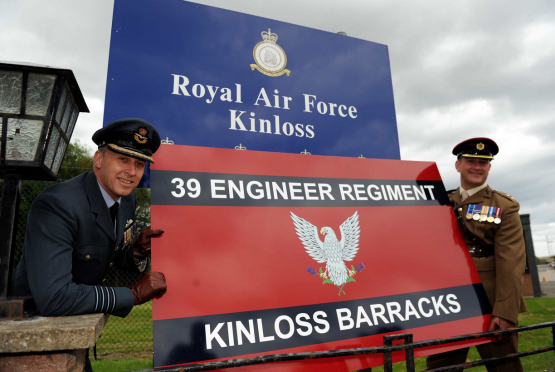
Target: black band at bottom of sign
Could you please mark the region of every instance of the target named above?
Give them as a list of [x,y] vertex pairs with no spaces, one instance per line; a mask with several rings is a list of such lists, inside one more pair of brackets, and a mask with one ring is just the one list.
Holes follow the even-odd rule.
[[167,366],[223,358],[235,357],[243,355],[324,343],[422,327],[480,316],[491,313],[491,308],[482,284],[476,284],[373,298],[283,308],[153,321],[155,367]]

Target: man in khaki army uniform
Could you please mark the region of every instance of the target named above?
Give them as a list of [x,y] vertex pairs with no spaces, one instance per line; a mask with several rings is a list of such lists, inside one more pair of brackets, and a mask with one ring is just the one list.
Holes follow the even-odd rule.
[[[492,189],[486,182],[494,155],[499,151],[497,144],[489,138],[474,138],[462,142],[453,148],[453,154],[457,156],[455,167],[460,174],[461,186],[456,190],[449,192],[449,198],[453,204],[460,227],[492,307],[492,318],[488,331],[511,328],[517,326],[518,314],[527,310],[521,291],[526,259],[523,231],[519,215],[519,203],[509,194]],[[483,359],[511,354],[518,351],[518,335],[513,333],[512,337],[499,338],[496,342],[476,346]],[[465,348],[430,356],[427,360],[427,367],[431,369],[465,362],[469,348]],[[488,371],[523,371],[520,360],[516,360],[487,366]]]

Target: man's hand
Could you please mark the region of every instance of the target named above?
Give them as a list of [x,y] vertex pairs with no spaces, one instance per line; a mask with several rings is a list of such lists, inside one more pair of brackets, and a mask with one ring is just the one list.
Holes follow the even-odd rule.
[[[493,316],[491,320],[488,330],[488,332],[499,330],[504,330],[506,329],[515,327],[515,325],[511,322],[503,318]],[[510,340],[511,336],[509,335],[505,335],[501,336],[497,336],[495,341],[493,341],[497,344],[502,344],[506,343]]]
[[139,305],[149,301],[150,300],[155,297],[160,297],[166,292],[167,288],[164,274],[159,272],[149,272],[133,285],[131,289],[135,297],[134,304]]
[[165,232],[158,229],[153,231],[149,226],[142,230],[138,237],[134,243],[133,248],[135,257],[139,259],[143,259],[151,255],[151,237],[159,236]]

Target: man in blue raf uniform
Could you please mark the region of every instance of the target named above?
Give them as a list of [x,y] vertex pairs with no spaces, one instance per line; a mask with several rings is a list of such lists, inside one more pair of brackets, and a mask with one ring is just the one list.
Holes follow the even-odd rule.
[[[460,175],[461,187],[448,193],[457,221],[483,285],[492,308],[492,319],[489,325],[489,331],[506,329],[517,325],[518,314],[527,310],[521,292],[526,257],[522,226],[519,215],[519,203],[510,195],[493,189],[486,183],[491,167],[491,162],[499,150],[497,144],[489,138],[473,138],[462,142],[453,148],[453,154],[458,157],[455,166]],[[508,355],[518,351],[518,335],[513,333],[512,337],[499,338],[495,342],[476,346],[483,359]],[[427,360],[428,368],[433,369],[454,364],[465,363],[469,348],[465,348],[431,356]],[[522,363],[518,359],[486,366],[488,371],[522,371]]]
[[151,236],[160,235],[163,231],[148,228],[136,235],[135,213],[136,201],[133,192],[141,178],[147,161],[153,162],[152,155],[160,146],[160,135],[150,123],[141,119],[123,119],[114,122],[96,132],[92,139],[99,147],[94,156],[94,169],[65,182],[54,185],[43,191],[33,202],[28,217],[23,256],[12,278],[12,296],[32,296],[42,316],[62,316],[95,313],[109,313],[124,318],[134,307],[166,292],[165,275],[155,272],[147,273],[129,289],[124,287],[109,287],[104,285],[107,272],[112,266],[138,272],[144,271],[150,251]]

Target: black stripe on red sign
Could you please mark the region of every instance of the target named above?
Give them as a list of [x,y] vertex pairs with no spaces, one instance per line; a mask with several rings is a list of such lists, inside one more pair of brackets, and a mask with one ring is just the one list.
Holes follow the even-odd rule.
[[152,170],[152,205],[221,206],[316,207],[411,206],[435,206],[448,204],[448,198],[442,181],[389,180],[351,179],[276,176],[191,172]]
[[382,334],[428,326],[490,314],[491,307],[481,284],[476,284],[418,292],[364,299],[291,307],[175,319],[157,320],[153,322],[156,366],[166,366],[273,351]]

